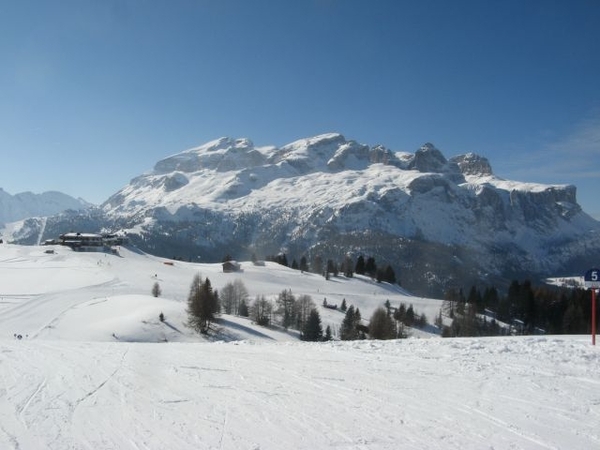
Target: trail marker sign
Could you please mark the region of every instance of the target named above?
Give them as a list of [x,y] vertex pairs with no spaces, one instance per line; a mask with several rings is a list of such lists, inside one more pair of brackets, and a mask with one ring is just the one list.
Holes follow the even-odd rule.
[[584,276],[584,283],[586,288],[591,289],[592,299],[591,323],[592,335],[592,345],[595,345],[596,341],[596,291],[600,286],[600,269],[594,268],[587,271]]
[[594,268],[587,271],[584,276],[584,283],[586,288],[596,289],[600,288],[600,269]]

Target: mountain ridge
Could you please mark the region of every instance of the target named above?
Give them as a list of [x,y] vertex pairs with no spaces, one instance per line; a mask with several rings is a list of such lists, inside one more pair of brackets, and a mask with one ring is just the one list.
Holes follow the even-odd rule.
[[61,192],[55,191],[47,191],[40,194],[36,194],[28,191],[11,195],[2,188],[0,188],[0,223],[5,223],[19,221],[31,217],[53,215],[68,209],[77,210],[81,210],[89,208],[91,204],[80,198],[77,199]]
[[317,256],[341,262],[345,254],[375,256],[381,264],[390,264],[400,271],[400,279],[410,289],[427,295],[438,294],[450,285],[478,282],[495,283],[522,276],[540,277],[581,270],[600,253],[600,223],[582,211],[576,200],[576,187],[571,185],[549,185],[506,180],[495,175],[486,157],[471,153],[447,158],[432,143],[426,143],[413,153],[393,151],[381,145],[371,146],[347,139],[339,133],[329,133],[295,141],[282,147],[270,146],[256,147],[249,139],[220,138],[162,159],[150,171],[135,178],[86,217],[78,219],[72,215],[50,220],[46,226],[46,233],[59,231],[67,223],[79,223],[82,230],[93,223],[98,228],[126,230],[136,245],[150,253],[219,262],[226,253],[242,258],[288,253],[291,259],[306,256],[310,261]]

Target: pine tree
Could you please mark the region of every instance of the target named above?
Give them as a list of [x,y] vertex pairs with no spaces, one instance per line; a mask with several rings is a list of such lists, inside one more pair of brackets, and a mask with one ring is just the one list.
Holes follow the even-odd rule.
[[396,310],[394,314],[394,319],[400,323],[404,323],[406,319],[406,306],[404,303],[400,303],[399,307]]
[[320,274],[323,272],[323,265],[322,258],[318,255],[316,255],[313,261],[312,270],[313,273]]
[[393,269],[390,265],[387,265],[385,271],[384,280],[391,284],[395,284],[397,280],[396,277],[395,273]]
[[340,329],[340,340],[352,340],[357,339],[358,335],[356,328],[355,313],[354,305],[350,305],[346,312],[345,316],[342,322]]
[[196,274],[193,279],[188,297],[188,305],[187,309],[188,317],[188,325],[199,333],[203,328],[203,322],[201,319],[202,314],[201,297],[201,292],[202,280],[199,274]]
[[193,279],[188,298],[188,326],[194,329],[198,332],[206,334],[208,332],[211,323],[214,319],[215,315],[219,310],[219,301],[217,292],[213,292],[211,284],[208,277],[203,283],[199,274],[196,274]]
[[312,310],[316,308],[316,306],[310,295],[303,294],[299,296],[296,300],[294,304],[294,315],[296,318],[296,326],[298,330],[302,330],[307,321]]
[[371,257],[367,258],[367,260],[365,266],[365,273],[371,277],[371,278],[375,278],[375,277],[377,273],[377,266],[375,260],[375,258],[371,256]]
[[163,294],[162,293],[160,286],[158,282],[155,282],[152,288],[152,295],[155,297],[159,297]]
[[360,255],[357,259],[356,265],[355,267],[355,271],[357,274],[364,275],[365,273],[365,261],[363,255]]
[[345,257],[343,265],[344,276],[348,278],[352,278],[353,276],[353,262],[351,257],[348,253]]
[[307,260],[305,256],[302,256],[300,262],[299,269],[303,272],[307,272],[308,270],[308,265]]
[[412,303],[406,311],[406,314],[405,321],[404,321],[407,326],[412,326],[414,323],[415,319],[415,315],[413,307]]
[[322,328],[320,315],[316,309],[312,309],[305,324],[303,328],[302,335],[302,340],[309,341],[318,341],[322,339],[323,332]]
[[248,306],[245,299],[242,299],[240,303],[238,312],[239,316],[244,317],[248,317],[249,315],[249,311]]
[[345,298],[344,298],[341,304],[341,308],[340,306],[341,311],[345,313],[347,309],[347,306]]
[[379,306],[373,313],[370,319],[369,326],[369,334],[372,339],[394,339],[396,336],[396,328],[394,322],[386,310]]
[[328,341],[332,340],[332,334],[330,325],[327,325],[325,332],[325,334],[323,338],[324,341]]

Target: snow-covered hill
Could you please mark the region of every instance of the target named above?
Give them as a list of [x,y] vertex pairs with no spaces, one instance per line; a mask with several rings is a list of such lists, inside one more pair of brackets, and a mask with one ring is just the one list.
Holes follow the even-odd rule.
[[[393,304],[403,299],[432,315],[439,309],[439,301],[412,297],[398,288],[360,278],[331,280],[268,263],[264,267],[242,262],[243,273],[222,273],[218,264],[198,264],[170,261],[122,248],[119,256],[100,253],[77,253],[62,247],[15,246],[3,244],[0,253],[0,448],[33,450],[60,449],[265,449],[482,449],[590,449],[599,446],[600,393],[596,376],[600,371],[600,353],[587,337],[548,337],[441,339],[304,343],[281,331],[252,326],[245,318],[224,317],[218,342],[210,342],[193,334],[183,326],[184,301],[193,275],[199,272],[218,288],[235,278],[241,278],[252,295],[274,295],[285,289],[335,301],[345,298],[366,313],[389,298]],[[153,282],[160,282],[164,295],[158,299],[149,295]],[[336,324],[338,312],[321,310],[325,321]],[[165,324],[157,320],[160,311],[166,315]]]
[[12,195],[0,188],[0,224],[18,221],[32,217],[45,216],[53,215],[66,210],[82,210],[91,206],[90,204],[81,199],[76,199],[60,192],[51,191],[40,194],[35,194],[31,192],[25,192]]
[[[141,253],[122,247],[119,254],[75,252],[63,246],[19,246],[0,244],[0,336],[12,336],[16,333],[33,338],[96,341],[134,341],[138,342],[189,341],[196,342],[203,339],[186,327],[186,301],[193,276],[198,273],[204,278],[208,277],[216,290],[231,282],[240,279],[249,291],[251,303],[258,294],[274,302],[281,290],[290,289],[294,295],[309,294],[317,305],[321,305],[326,297],[329,304],[341,305],[343,298],[350,305],[360,308],[364,318],[368,319],[374,309],[384,304],[389,299],[392,305],[413,304],[417,312],[426,314],[432,323],[439,310],[442,301],[412,296],[397,286],[375,282],[366,277],[357,276],[353,278],[333,277],[328,281],[322,276],[293,270],[275,263],[266,262],[264,266],[256,266],[249,262],[242,263],[243,272],[223,273],[221,264],[198,264],[168,260]],[[220,323],[222,329],[216,338],[236,339],[297,340],[297,336],[255,326],[247,319],[225,316]],[[335,334],[343,317],[341,311],[319,308],[325,326],[330,324]],[[159,283],[163,295],[157,299],[150,295],[155,282]],[[163,324],[158,319],[162,311],[166,318]]]

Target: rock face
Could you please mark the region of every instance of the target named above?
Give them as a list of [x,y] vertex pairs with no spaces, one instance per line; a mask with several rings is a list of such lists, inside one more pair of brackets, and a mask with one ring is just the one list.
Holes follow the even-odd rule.
[[404,286],[422,294],[437,295],[448,285],[466,285],[473,282],[503,285],[507,280],[581,273],[600,252],[600,224],[582,211],[576,201],[575,186],[522,183],[505,180],[495,176],[487,159],[473,153],[448,159],[431,144],[425,144],[414,153],[394,152],[382,146],[367,146],[332,133],[296,141],[282,147],[255,147],[250,140],[222,138],[166,158],[156,163],[152,172],[135,178],[92,213],[51,219],[46,226],[46,230],[57,230],[68,219],[71,229],[78,220],[112,229],[124,229],[141,249],[168,257],[179,256],[192,260],[219,261],[227,253],[241,260],[255,254],[259,257],[285,252],[289,261],[306,256],[309,262],[316,256],[341,262],[346,254],[373,256],[380,265],[392,265]]

